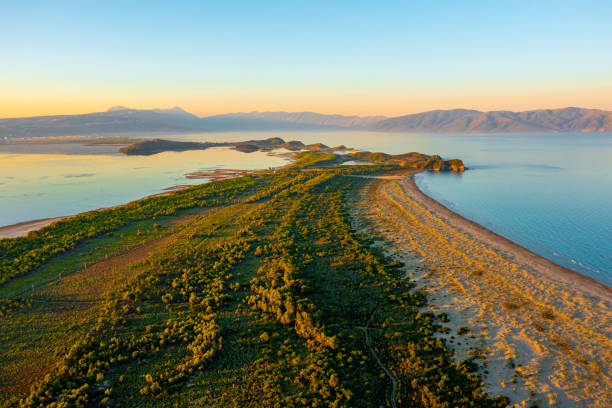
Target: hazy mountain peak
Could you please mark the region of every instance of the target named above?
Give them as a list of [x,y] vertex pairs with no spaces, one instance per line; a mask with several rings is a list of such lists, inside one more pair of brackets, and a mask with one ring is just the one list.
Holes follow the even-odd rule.
[[192,114],[177,106],[168,109],[164,109],[158,108],[153,109],[154,112],[168,114],[179,115],[194,116],[196,116]]
[[276,128],[278,129],[289,126],[298,127],[302,129],[313,128],[330,128],[361,129],[372,125],[381,120],[386,119],[384,116],[372,116],[368,117],[350,116],[335,114],[323,114],[312,112],[308,112],[262,111],[253,111],[249,112],[244,112],[232,113],[205,118],[203,120],[238,120],[242,121],[244,126],[248,125],[259,126],[268,126],[272,129]]
[[130,110],[130,108],[121,105],[117,105],[117,106],[110,107],[107,111],[108,112],[113,112],[117,111]]

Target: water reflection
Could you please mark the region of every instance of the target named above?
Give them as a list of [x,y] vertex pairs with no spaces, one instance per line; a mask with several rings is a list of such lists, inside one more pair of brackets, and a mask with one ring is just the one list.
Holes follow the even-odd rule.
[[167,152],[151,156],[128,156],[102,153],[86,155],[78,153],[78,147],[70,147],[71,154],[26,154],[0,153],[0,173],[6,181],[0,184],[0,225],[7,225],[29,220],[67,215],[98,208],[120,204],[162,191],[177,184],[197,184],[207,181],[203,179],[187,179],[184,175],[192,171],[219,168],[252,169],[281,166],[287,163],[286,159],[261,152],[243,153],[226,148],[213,148],[201,151]]

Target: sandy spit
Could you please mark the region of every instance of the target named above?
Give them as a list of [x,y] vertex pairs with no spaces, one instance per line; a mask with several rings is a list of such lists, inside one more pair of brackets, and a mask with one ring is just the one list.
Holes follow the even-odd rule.
[[612,407],[612,291],[608,286],[570,270],[559,266],[455,213],[421,192],[413,181],[414,172],[407,172],[404,176],[372,180],[351,206],[356,229],[383,238],[379,243],[388,254],[405,262],[407,271],[420,289],[426,292],[430,301],[429,311],[446,312],[451,322],[441,323],[449,332],[440,334],[455,351],[457,360],[471,358],[481,367],[479,372],[489,393],[507,395],[514,407]]

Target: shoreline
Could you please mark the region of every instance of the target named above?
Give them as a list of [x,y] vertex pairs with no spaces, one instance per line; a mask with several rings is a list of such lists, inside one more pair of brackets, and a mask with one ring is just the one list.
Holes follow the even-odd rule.
[[418,186],[414,177],[421,171],[412,173],[406,180],[409,184],[411,192],[419,195],[421,200],[425,202],[432,208],[438,212],[459,220],[472,228],[480,234],[490,240],[496,241],[503,246],[507,246],[507,250],[522,257],[528,257],[547,268],[558,270],[558,274],[552,275],[551,279],[561,278],[567,284],[573,284],[577,280],[584,285],[591,286],[597,291],[602,290],[612,295],[612,287],[609,286],[579,272],[558,264],[542,256],[519,244],[454,211],[438,201],[429,196],[422,190]]
[[43,228],[57,221],[67,218],[71,216],[62,216],[58,217],[46,218],[40,219],[20,222],[18,223],[4,226],[0,226],[0,239],[7,239],[27,236],[29,232],[38,230]]
[[572,270],[565,268],[454,212],[421,191],[414,181],[415,171],[393,176],[384,176],[367,184],[351,209],[358,232],[375,237],[375,244],[392,258],[404,263],[409,277],[419,290],[427,294],[428,304],[424,309],[437,315],[443,312],[449,317],[440,321],[443,328],[438,334],[454,352],[455,361],[466,359],[477,361],[486,392],[509,396],[513,407],[537,406],[560,407],[586,406],[608,407],[612,400],[612,292],[608,286]]
[[[374,179],[404,179],[407,183],[411,192],[420,196],[420,199],[437,212],[461,221],[487,239],[496,241],[508,251],[521,257],[528,257],[547,268],[556,269],[557,273],[549,277],[555,280],[559,277],[566,284],[571,285],[578,281],[582,284],[596,291],[603,291],[609,295],[612,294],[612,287],[596,280],[579,272],[558,264],[552,261],[464,216],[454,211],[425,193],[416,183],[415,176],[424,170],[410,171],[408,176],[387,175],[383,176],[363,176]],[[79,214],[80,213],[69,215],[31,220],[0,226],[0,239],[14,238],[26,236],[29,232],[39,230],[56,222]],[[208,171],[201,171],[184,174],[187,179],[208,179],[208,182],[238,177],[251,172],[270,171],[266,169],[252,170],[222,169],[216,169]],[[134,201],[145,199],[151,197],[170,194],[169,193],[198,185],[176,185],[164,188],[162,192],[150,194]],[[291,165],[293,160],[284,165],[270,169],[277,170],[285,168]],[[92,211],[102,210],[128,204],[128,202],[115,206],[98,208]],[[289,159],[289,154],[280,154],[278,155]]]

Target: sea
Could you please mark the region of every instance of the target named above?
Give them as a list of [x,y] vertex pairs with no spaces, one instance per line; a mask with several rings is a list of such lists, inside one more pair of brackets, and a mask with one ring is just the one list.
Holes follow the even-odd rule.
[[[468,168],[463,174],[423,172],[416,177],[417,184],[423,192],[454,211],[556,263],[612,286],[612,133],[532,133],[510,134],[432,134],[337,131],[333,132],[270,132],[171,134],[154,136],[177,140],[202,141],[237,141],[275,137],[307,143],[321,142],[331,146],[344,145],[359,149],[397,154],[414,151],[462,159]],[[186,178],[185,173],[218,168],[251,169],[279,166],[288,163],[285,158],[261,152],[245,153],[223,148],[184,152],[168,152],[146,157],[121,155],[115,146],[55,145],[0,145],[0,226],[30,220],[60,216],[119,204],[160,192],[175,185],[202,183],[208,180]]]

